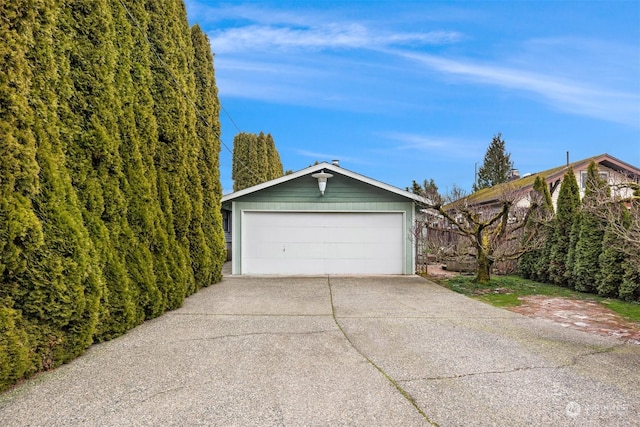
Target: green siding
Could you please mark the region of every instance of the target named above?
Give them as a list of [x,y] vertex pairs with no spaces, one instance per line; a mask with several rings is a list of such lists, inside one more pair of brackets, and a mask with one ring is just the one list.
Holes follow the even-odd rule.
[[245,202],[278,200],[279,201],[304,203],[313,202],[343,202],[347,201],[354,202],[386,202],[390,201],[403,202],[407,200],[405,197],[348,177],[333,172],[333,177],[328,179],[324,197],[320,194],[317,181],[311,174],[264,189],[238,198],[235,200]]

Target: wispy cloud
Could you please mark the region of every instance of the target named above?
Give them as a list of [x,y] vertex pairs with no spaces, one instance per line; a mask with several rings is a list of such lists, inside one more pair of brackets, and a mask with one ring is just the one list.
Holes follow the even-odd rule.
[[401,151],[412,151],[427,152],[432,154],[436,153],[441,155],[450,156],[463,157],[467,156],[474,157],[478,156],[478,147],[481,145],[468,142],[453,138],[445,138],[413,133],[391,131],[387,132],[376,133],[376,136],[391,141],[395,142],[395,149]]
[[492,64],[483,64],[463,59],[450,59],[423,53],[419,53],[402,50],[387,50],[387,52],[409,59],[446,75],[458,77],[466,81],[501,87],[517,91],[533,93],[542,97],[555,108],[565,111],[625,124],[640,127],[640,94],[629,91],[612,90],[604,89],[584,81],[576,81],[563,77],[523,70],[523,69]]
[[[208,31],[213,50],[217,54],[216,65],[222,95],[275,101],[295,104],[361,108],[375,104],[375,96],[365,79],[376,78],[380,81],[415,79],[416,87],[425,83],[416,78],[416,68],[429,71],[428,79],[435,75],[452,83],[498,88],[516,96],[532,98],[555,110],[640,128],[640,84],[638,78],[640,59],[636,46],[621,46],[601,40],[578,39],[574,37],[542,38],[509,41],[508,47],[482,46],[483,60],[472,59],[462,53],[464,49],[449,50],[442,47],[455,44],[468,48],[474,46],[473,36],[447,29],[444,22],[428,24],[440,26],[421,31],[422,27],[408,27],[377,18],[346,19],[340,8],[313,10],[305,8],[278,9],[256,4],[223,4],[215,7],[189,0],[189,8],[205,21],[220,23],[217,30]],[[342,99],[358,100],[353,102],[328,102]],[[363,67],[364,57],[370,63]],[[403,60],[413,63],[409,68]],[[371,98],[363,99],[363,92]],[[353,90],[345,90],[348,84]]]
[[436,45],[454,43],[462,39],[462,33],[447,31],[415,32],[398,32],[372,31],[364,25],[359,23],[330,23],[308,27],[250,25],[242,27],[210,32],[211,43],[215,50],[220,53],[231,52],[275,50],[284,51],[304,49],[320,50],[327,49],[355,49],[413,45]]

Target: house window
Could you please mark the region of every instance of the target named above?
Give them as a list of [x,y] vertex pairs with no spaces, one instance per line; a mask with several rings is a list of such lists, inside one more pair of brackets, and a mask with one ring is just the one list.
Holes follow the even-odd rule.
[[[582,192],[586,189],[587,177],[587,171],[581,171],[580,174],[580,188]],[[609,182],[609,175],[608,171],[599,171],[599,175],[600,179],[607,183]]]
[[226,232],[231,232],[231,212],[229,211],[223,210],[222,212],[223,226],[223,230]]

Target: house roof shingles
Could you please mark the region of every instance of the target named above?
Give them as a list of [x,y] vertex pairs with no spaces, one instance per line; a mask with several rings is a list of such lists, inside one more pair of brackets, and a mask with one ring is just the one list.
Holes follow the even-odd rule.
[[548,183],[560,181],[570,166],[574,170],[581,170],[587,167],[591,161],[609,168],[623,171],[634,176],[636,180],[640,179],[640,168],[631,165],[605,153],[600,155],[594,156],[550,169],[525,176],[521,178],[480,190],[468,196],[467,200],[468,204],[479,205],[491,204],[499,200],[502,195],[508,188],[520,192],[527,192],[531,190],[535,181],[536,177],[540,176]]

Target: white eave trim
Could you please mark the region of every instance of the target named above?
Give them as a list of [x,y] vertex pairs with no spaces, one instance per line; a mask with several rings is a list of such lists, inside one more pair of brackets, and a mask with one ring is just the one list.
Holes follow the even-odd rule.
[[327,162],[323,162],[309,167],[288,175],[269,181],[235,192],[223,196],[220,202],[225,202],[230,201],[239,197],[259,191],[285,182],[305,176],[320,170],[325,170],[337,173],[365,183],[404,197],[417,202],[424,202],[423,198],[415,194],[367,177]]

